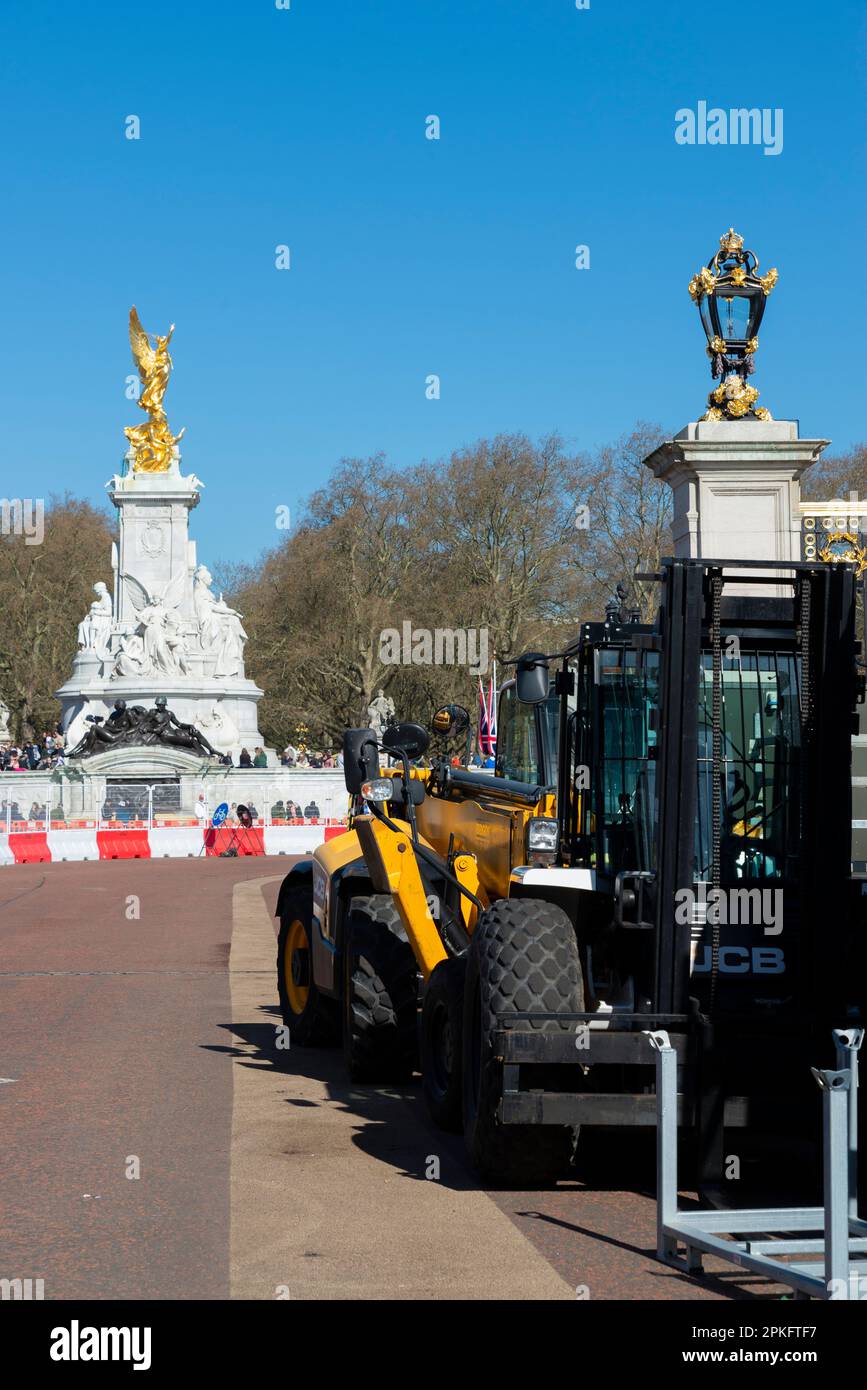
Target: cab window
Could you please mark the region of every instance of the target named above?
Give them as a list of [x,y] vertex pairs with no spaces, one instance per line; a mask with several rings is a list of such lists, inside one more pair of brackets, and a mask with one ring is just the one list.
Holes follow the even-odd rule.
[[496,775],[530,784],[535,784],[541,781],[540,759],[536,727],[536,707],[518,701],[515,686],[508,686],[501,692],[498,715]]

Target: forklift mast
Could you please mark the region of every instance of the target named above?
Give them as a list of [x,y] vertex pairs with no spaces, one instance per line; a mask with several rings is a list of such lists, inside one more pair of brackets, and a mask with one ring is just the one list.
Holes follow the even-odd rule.
[[[655,626],[624,621],[612,610],[604,623],[585,624],[557,679],[559,714],[558,816],[565,863],[595,870],[597,890],[613,895],[621,955],[638,982],[639,1008],[671,1015],[788,1018],[827,1029],[856,1008],[850,923],[851,744],[860,692],[855,627],[855,573],[849,566],[763,563],[761,577],[743,561],[663,560],[660,609]],[[769,597],[739,594],[739,571],[749,568],[748,584],[767,588]]]

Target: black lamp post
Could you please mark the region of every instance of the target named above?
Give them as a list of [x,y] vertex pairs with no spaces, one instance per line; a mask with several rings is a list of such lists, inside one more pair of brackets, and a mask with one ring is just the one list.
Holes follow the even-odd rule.
[[763,407],[756,407],[759,391],[745,382],[754,370],[754,355],[758,347],[758,333],[767,297],[778,281],[778,271],[772,267],[763,277],[757,274],[759,262],[753,252],[743,248],[743,238],[731,229],[720,238],[720,250],[690,281],[689,293],[698,307],[708,342],[707,350],[714,379],[720,378],[720,384],[709,395],[705,420],[739,419],[749,415],[759,420],[771,420],[770,413]]

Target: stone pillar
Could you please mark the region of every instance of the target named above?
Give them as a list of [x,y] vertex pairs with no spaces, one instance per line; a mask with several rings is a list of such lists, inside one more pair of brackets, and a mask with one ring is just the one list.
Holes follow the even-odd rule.
[[[132,469],[109,488],[109,496],[119,512],[120,519],[117,564],[119,576],[131,575],[152,593],[171,580],[177,580],[180,591],[179,617],[187,623],[194,623],[191,576],[194,560],[189,539],[189,512],[199,503],[199,482],[194,475],[182,477],[179,468],[180,454],[175,445],[172,469],[166,473],[134,473]],[[115,621],[126,629],[135,630],[137,614],[126,584],[119,578],[115,600]]]
[[[799,560],[801,556],[800,477],[817,459],[829,441],[799,439],[797,421],[692,421],[671,440],[665,442],[644,461],[657,478],[671,485],[674,505],[673,532],[675,558]],[[738,593],[775,593],[766,586],[738,585]]]

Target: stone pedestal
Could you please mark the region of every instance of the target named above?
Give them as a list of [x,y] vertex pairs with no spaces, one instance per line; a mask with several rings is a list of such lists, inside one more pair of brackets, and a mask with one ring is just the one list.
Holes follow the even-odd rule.
[[[193,816],[197,798],[203,792],[210,815],[221,802],[251,805],[266,818],[275,802],[293,800],[303,808],[314,801],[324,818],[343,818],[349,805],[342,770],[270,768],[266,769],[229,769],[180,749],[129,747],[74,761],[50,772],[0,775],[0,834],[4,833],[8,820],[25,818],[32,802],[62,810],[66,820],[99,819],[108,792],[119,794],[143,804],[152,804],[157,823],[160,819],[161,804],[159,788],[169,782],[177,784],[176,814],[186,818]],[[18,813],[12,817],[12,805],[17,803]]]
[[[117,580],[117,576],[133,576],[150,594],[180,576],[192,576],[196,566],[195,542],[189,539],[189,513],[199,504],[201,484],[194,474],[184,477],[180,474],[180,457],[176,450],[175,466],[169,473],[129,473],[108,483],[109,496],[119,513],[119,538],[112,561],[115,572],[115,599],[114,616],[116,625],[134,631],[139,620],[130,586]],[[192,584],[181,582],[177,611],[183,625],[194,623]]]
[[[797,560],[801,559],[800,477],[817,459],[829,441],[800,439],[796,421],[749,421],[692,422],[644,460],[658,478],[672,487],[674,506],[673,531],[676,558]],[[770,595],[778,591],[767,586],[744,584],[736,592]]]

